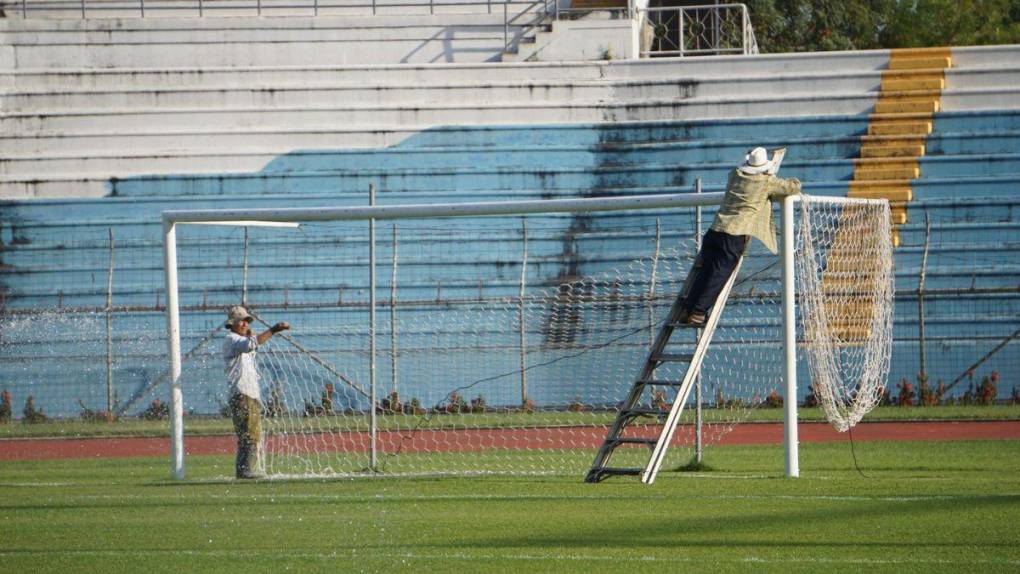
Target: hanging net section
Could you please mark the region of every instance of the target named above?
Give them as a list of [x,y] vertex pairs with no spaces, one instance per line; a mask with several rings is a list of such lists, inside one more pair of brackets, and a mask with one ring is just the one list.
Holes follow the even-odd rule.
[[847,432],[878,404],[884,392],[890,366],[894,286],[890,210],[888,201],[802,196],[800,203],[800,222],[797,235],[797,285],[803,346],[809,367],[812,391],[831,424],[840,432]]

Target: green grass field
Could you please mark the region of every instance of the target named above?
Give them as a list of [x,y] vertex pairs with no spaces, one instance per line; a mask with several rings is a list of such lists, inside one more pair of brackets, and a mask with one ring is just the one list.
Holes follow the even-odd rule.
[[707,452],[710,473],[666,472],[650,488],[626,477],[585,485],[579,476],[508,476],[239,482],[223,479],[232,469],[229,457],[189,457],[189,483],[169,483],[166,458],[4,462],[0,468],[0,566],[4,572],[406,572],[783,572],[1020,572],[1020,441],[979,441],[971,442],[857,443],[856,454],[865,477],[855,471],[847,443],[801,445],[801,479],[783,479],[781,446],[716,447]]
[[[436,428],[483,428],[504,426],[533,427],[609,424],[614,421],[615,412],[584,412],[546,411],[530,413],[500,413],[444,415],[434,415],[429,419],[413,415],[379,416],[379,423],[382,430],[414,427],[423,429]],[[17,422],[0,425],[0,438],[132,436],[168,436],[168,422],[164,420],[143,420],[130,418],[111,423],[103,422],[86,422],[79,419],[64,419],[38,424],[24,424]],[[865,421],[956,420],[1020,420],[1020,405],[954,405],[904,408],[893,406],[878,407],[866,416]],[[745,422],[782,422],[783,408],[760,408],[751,409],[704,409],[704,418],[708,423],[738,420]],[[190,417],[185,420],[185,434],[191,436],[232,434],[233,430],[229,418]],[[317,417],[315,428],[321,430],[368,431],[368,416]],[[798,408],[798,420],[810,422],[825,422],[825,413],[819,408],[802,408]],[[693,412],[686,409],[680,423],[693,423]]]

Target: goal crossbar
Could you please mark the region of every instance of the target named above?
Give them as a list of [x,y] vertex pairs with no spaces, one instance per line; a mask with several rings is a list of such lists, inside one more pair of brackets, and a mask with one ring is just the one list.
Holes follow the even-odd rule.
[[169,210],[163,212],[163,223],[254,224],[261,222],[274,222],[281,223],[323,221],[399,219],[436,217],[460,217],[555,213],[659,209],[720,205],[724,192],[699,194],[690,193],[594,198],[461,203],[412,204],[373,206],[307,208],[280,208],[201,210]]

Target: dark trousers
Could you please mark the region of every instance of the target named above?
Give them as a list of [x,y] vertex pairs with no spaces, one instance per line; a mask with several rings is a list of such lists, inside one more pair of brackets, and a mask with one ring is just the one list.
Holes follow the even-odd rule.
[[729,278],[746,248],[749,237],[745,235],[736,236],[721,232],[709,230],[704,237],[700,254],[701,264],[695,267],[695,275],[684,301],[684,307],[691,313],[706,313],[714,304],[725,283]]
[[237,436],[237,454],[235,464],[236,477],[241,478],[256,475],[261,471],[260,451],[261,447],[261,405],[258,400],[236,392],[230,399],[230,404],[234,429]]

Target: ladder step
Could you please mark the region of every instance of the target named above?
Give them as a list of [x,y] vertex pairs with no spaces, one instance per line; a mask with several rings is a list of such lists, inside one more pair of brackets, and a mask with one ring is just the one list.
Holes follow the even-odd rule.
[[600,482],[605,479],[612,476],[629,475],[635,476],[639,475],[643,472],[644,468],[622,468],[604,467],[596,466],[589,470],[584,481],[590,483],[595,483]]
[[635,384],[643,385],[648,386],[664,386],[677,387],[682,386],[683,382],[681,381],[673,381],[661,380],[649,379],[647,380],[640,380],[635,382]]
[[610,467],[601,467],[603,468],[593,469],[593,472],[597,472],[604,475],[639,475],[645,468],[632,468]]
[[626,414],[639,415],[645,415],[666,416],[669,414],[669,410],[664,410],[652,408],[646,408],[636,407],[634,408],[625,408],[618,411],[622,415]]
[[607,442],[613,442],[619,444],[640,444],[653,446],[657,444],[658,438],[614,438],[612,439],[608,439]]
[[662,354],[652,355],[651,360],[659,362],[691,362],[693,359],[693,354],[668,354],[664,353]]
[[689,323],[683,322],[672,322],[667,324],[674,329],[683,328],[704,328],[705,326],[704,324],[698,325],[694,325]]

